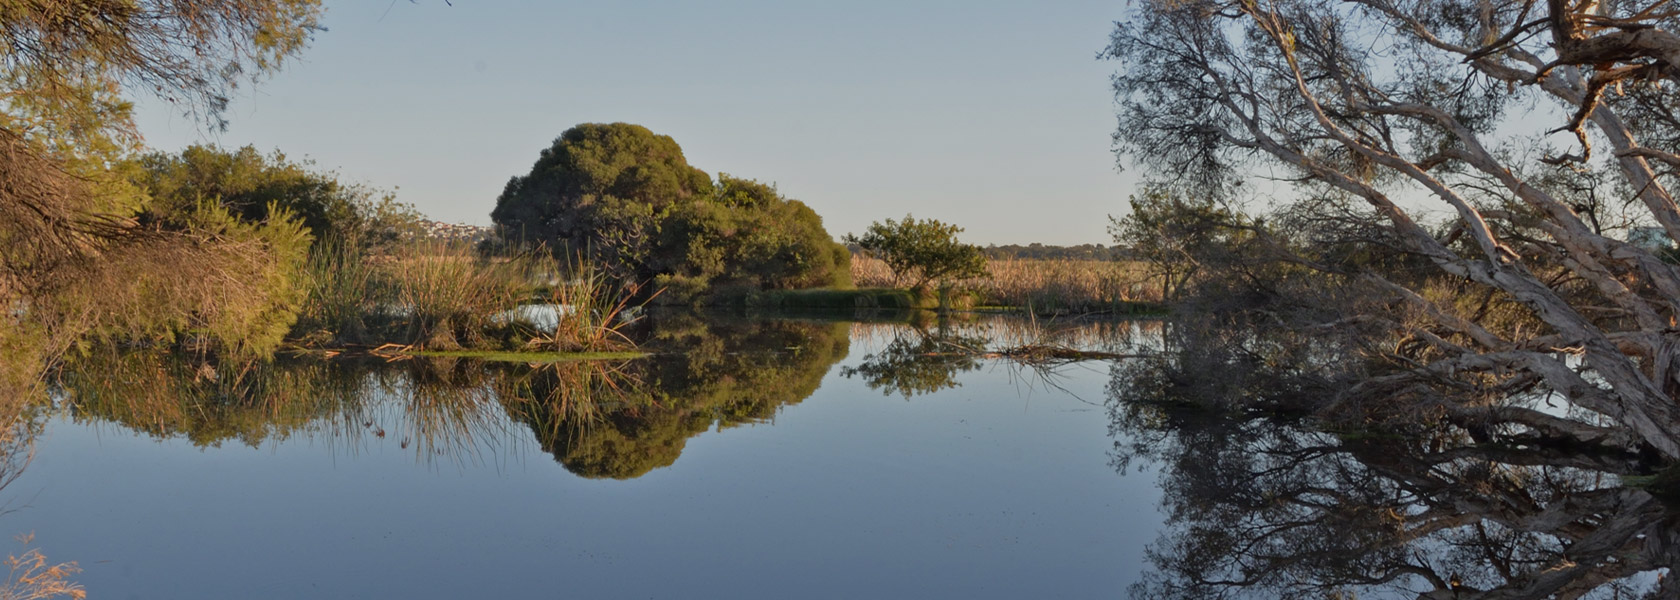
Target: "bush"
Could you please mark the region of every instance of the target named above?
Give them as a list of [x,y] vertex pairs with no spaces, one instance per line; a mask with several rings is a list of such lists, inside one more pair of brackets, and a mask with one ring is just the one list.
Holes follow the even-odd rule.
[[827,234],[818,215],[802,203],[781,196],[773,186],[721,174],[715,183],[705,172],[688,165],[675,141],[634,124],[583,124],[566,131],[537,160],[529,174],[511,179],[492,214],[502,241],[485,248],[549,246],[559,255],[582,255],[607,274],[624,281],[671,285],[670,302],[699,298],[714,286],[783,289],[849,285],[849,254]]
[[978,247],[959,242],[956,237],[962,228],[931,219],[918,220],[907,214],[901,222],[890,219],[872,224],[862,237],[847,235],[846,242],[857,245],[870,255],[886,262],[898,277],[908,279],[913,289],[923,289],[930,283],[946,280],[985,276],[986,259]]
[[215,203],[242,221],[255,223],[267,220],[276,207],[299,220],[318,240],[345,239],[372,245],[392,242],[417,230],[418,214],[405,204],[398,203],[393,196],[364,186],[340,183],[334,173],[315,171],[311,162],[294,162],[278,151],[265,156],[249,145],[231,152],[212,146],[194,145],[177,155],[158,152],[140,158],[137,178],[151,198],[146,212],[156,217],[188,212],[205,202]]

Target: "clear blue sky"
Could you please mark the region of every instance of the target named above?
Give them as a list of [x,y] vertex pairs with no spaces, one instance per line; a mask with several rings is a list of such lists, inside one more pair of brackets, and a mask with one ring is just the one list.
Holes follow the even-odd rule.
[[139,121],[149,146],[170,151],[199,142],[282,150],[294,157],[308,157],[352,180],[390,189],[434,219],[487,225],[494,199],[510,176],[527,173],[538,152],[568,127],[583,122],[632,122],[674,137],[695,167],[776,183],[784,194],[812,205],[835,236],[860,231],[872,221],[913,213],[966,226],[965,241],[977,243],[1108,243],[1107,215],[1123,212],[1134,178],[1116,170],[1109,150],[1115,115],[1107,78],[1119,65],[1094,59],[1124,8],[1122,1],[853,1],[604,2],[432,0],[328,0],[327,27],[298,61],[234,101],[227,132],[208,134],[158,101],[142,101]]

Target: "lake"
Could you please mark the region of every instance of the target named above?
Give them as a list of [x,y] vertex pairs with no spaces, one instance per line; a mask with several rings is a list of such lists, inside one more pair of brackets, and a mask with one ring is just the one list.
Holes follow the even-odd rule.
[[141,353],[94,357],[65,372],[53,407],[39,411],[32,455],[15,448],[0,531],[25,534],[53,561],[77,561],[77,580],[96,598],[457,598],[486,596],[616,598],[1189,598],[1217,595],[1326,598],[1345,591],[1365,597],[1540,597],[1572,591],[1603,598],[1658,589],[1677,545],[1666,504],[1621,485],[1616,473],[1634,468],[1618,459],[1328,433],[1273,415],[1214,414],[1150,402],[1151,372],[1136,360],[1030,363],[987,357],[983,351],[1035,342],[1129,354],[1168,354],[1170,326],[1159,321],[1041,322],[1012,317],[763,318],[657,314],[637,333],[656,356],[643,360],[535,365],[449,361],[286,360],[245,372]]

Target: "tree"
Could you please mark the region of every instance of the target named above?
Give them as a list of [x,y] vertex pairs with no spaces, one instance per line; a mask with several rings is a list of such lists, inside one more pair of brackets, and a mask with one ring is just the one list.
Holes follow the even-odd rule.
[[760,288],[798,288],[825,285],[849,285],[849,255],[823,228],[820,217],[803,203],[783,197],[773,186],[721,174],[715,183],[705,172],[688,165],[676,141],[635,124],[581,124],[566,131],[540,156],[528,174],[510,180],[491,215],[501,237],[518,245],[547,244],[559,254],[583,254],[600,268],[620,278],[699,293],[716,286],[739,285]]
[[705,172],[688,165],[679,146],[670,136],[657,135],[641,126],[624,123],[582,124],[567,130],[547,149],[543,150],[527,175],[512,178],[498,199],[491,216],[502,236],[524,244],[549,243],[562,253],[583,253],[619,275],[645,281],[658,274],[652,253],[659,222],[679,203],[710,193],[713,182]]
[[1147,264],[1150,274],[1161,280],[1162,300],[1170,302],[1178,298],[1180,293],[1202,270],[1204,260],[1219,247],[1236,244],[1244,237],[1240,230],[1241,220],[1237,214],[1209,199],[1193,200],[1167,190],[1150,190],[1129,199],[1130,211],[1125,217],[1111,219],[1110,231],[1116,242],[1128,248],[1131,255]]
[[160,218],[192,210],[200,203],[214,202],[247,223],[268,220],[272,208],[282,209],[297,217],[316,239],[351,240],[364,244],[388,243],[417,231],[419,215],[409,206],[396,201],[395,196],[360,185],[340,183],[335,173],[314,170],[311,161],[295,162],[279,151],[264,155],[249,145],[230,152],[213,146],[194,145],[175,155],[155,151],[139,158],[141,185],[151,198],[145,214]]
[[197,211],[168,227],[144,224],[133,218],[147,203],[124,159],[139,143],[124,94],[133,91],[156,94],[216,126],[233,88],[271,72],[307,43],[321,9],[318,0],[215,0],[202,2],[49,0],[7,3],[0,15],[0,79],[6,90],[0,105],[0,366],[0,398],[17,399],[37,388],[39,372],[90,332],[142,332],[219,323],[209,330],[231,347],[264,352],[276,325],[286,322],[292,292],[279,285],[298,244],[308,244],[283,210],[261,225],[230,222],[215,210]]
[[678,205],[661,224],[654,257],[664,284],[685,280],[704,287],[739,286],[760,289],[795,289],[826,286],[842,287],[850,285],[850,253],[827,233],[820,216],[802,202],[783,197],[773,186],[720,173],[710,198]]
[[[1119,151],[1157,180],[1197,194],[1220,198],[1242,193],[1245,179],[1272,173],[1287,183],[1300,228],[1283,229],[1274,247],[1290,251],[1294,264],[1322,273],[1323,286],[1363,290],[1372,298],[1359,313],[1334,316],[1386,328],[1386,340],[1404,342],[1346,360],[1377,360],[1393,366],[1335,394],[1341,407],[1400,400],[1454,414],[1484,410],[1465,401],[1501,397],[1493,422],[1556,431],[1596,432],[1601,418],[1633,431],[1640,445],[1670,459],[1680,458],[1680,339],[1672,325],[1680,315],[1680,268],[1622,240],[1629,227],[1652,222],[1680,240],[1680,211],[1670,191],[1680,157],[1668,151],[1680,136],[1677,18],[1665,0],[1646,6],[1620,2],[1418,0],[1149,0],[1118,26],[1105,54],[1126,64],[1113,80],[1120,105]],[[1535,397],[1559,398],[1582,410],[1566,425],[1524,405]],[[1560,146],[1534,126],[1543,120],[1572,137]],[[1430,203],[1449,215],[1438,225],[1424,220]],[[1430,272],[1383,267],[1411,261]]]
[[932,219],[917,220],[909,214],[901,221],[888,220],[871,224],[863,236],[846,235],[845,241],[860,247],[867,253],[884,261],[894,272],[896,277],[907,277],[912,282],[911,289],[924,290],[929,283],[984,276],[986,260],[978,247],[959,242],[956,236],[962,228]]

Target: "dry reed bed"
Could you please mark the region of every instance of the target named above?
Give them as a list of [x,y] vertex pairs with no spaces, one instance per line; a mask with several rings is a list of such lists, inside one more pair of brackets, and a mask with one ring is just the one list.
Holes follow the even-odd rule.
[[[987,261],[988,277],[957,281],[956,288],[976,293],[980,305],[1032,307],[1036,310],[1056,311],[1061,310],[1075,311],[1106,310],[1129,303],[1161,301],[1161,290],[1158,282],[1151,280],[1141,264],[1125,261],[1004,259]],[[859,287],[895,287],[905,282],[895,278],[883,260],[854,255],[852,263],[853,279]]]

